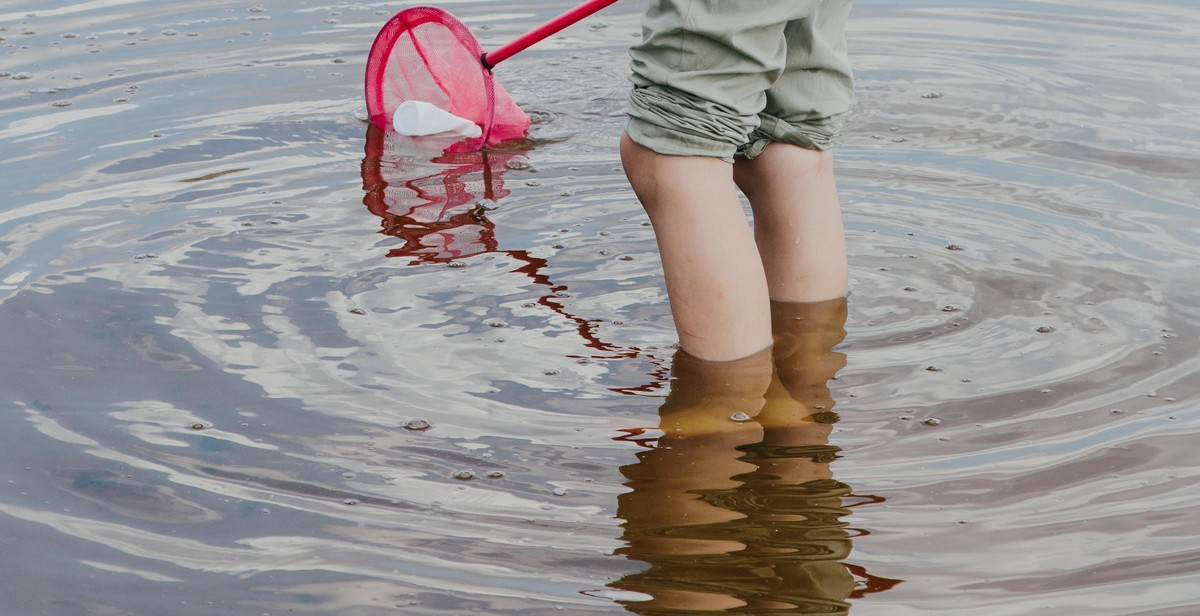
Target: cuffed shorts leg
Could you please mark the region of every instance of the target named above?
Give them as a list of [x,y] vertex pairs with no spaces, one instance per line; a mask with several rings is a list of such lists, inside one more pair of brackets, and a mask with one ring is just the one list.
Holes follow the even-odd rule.
[[773,141],[819,150],[829,149],[841,126],[841,117],[853,104],[853,81],[843,32],[852,0],[651,0],[643,18],[643,42],[630,50],[633,87],[629,100],[627,133],[637,143],[662,154],[712,156],[732,161],[735,155],[754,157]]

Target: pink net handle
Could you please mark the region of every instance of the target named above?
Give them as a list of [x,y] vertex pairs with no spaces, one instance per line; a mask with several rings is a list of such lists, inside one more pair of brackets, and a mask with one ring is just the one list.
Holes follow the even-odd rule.
[[483,65],[489,69],[525,49],[574,24],[608,6],[614,4],[618,0],[589,0],[582,4],[560,15],[505,45],[491,52],[485,53],[480,59]]

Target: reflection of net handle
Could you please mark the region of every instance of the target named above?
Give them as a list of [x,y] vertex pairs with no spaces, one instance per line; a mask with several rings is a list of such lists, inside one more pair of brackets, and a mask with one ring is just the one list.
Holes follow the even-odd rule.
[[483,66],[490,70],[496,65],[517,53],[616,2],[618,0],[590,0],[560,15],[505,45],[491,52],[483,54],[480,59]]

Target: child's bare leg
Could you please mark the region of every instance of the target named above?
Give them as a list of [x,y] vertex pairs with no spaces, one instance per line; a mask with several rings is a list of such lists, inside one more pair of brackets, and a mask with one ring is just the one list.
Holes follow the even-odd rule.
[[750,201],[755,218],[754,233],[765,269],[771,299],[782,302],[811,302],[828,300],[844,296],[847,292],[847,260],[843,227],[830,153],[782,143],[772,143],[756,158],[749,160],[739,158],[734,166],[734,177],[738,186]]
[[626,175],[649,216],[657,238],[674,320],[683,349],[693,356],[710,361],[725,361],[746,357],[771,345],[769,297],[761,259],[732,180],[732,166],[716,157],[661,155],[622,136],[621,155]]

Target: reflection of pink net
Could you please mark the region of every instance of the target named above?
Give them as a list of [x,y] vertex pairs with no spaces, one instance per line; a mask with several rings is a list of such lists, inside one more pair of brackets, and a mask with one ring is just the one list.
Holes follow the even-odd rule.
[[452,114],[473,121],[482,128],[482,136],[471,144],[477,148],[524,136],[531,121],[481,63],[482,49],[467,27],[452,15],[435,7],[414,7],[401,11],[385,24],[377,36],[368,58],[365,82],[367,108],[370,121],[381,130],[390,130],[393,115],[401,102],[411,100],[431,103]]
[[[404,260],[407,265],[451,263],[482,254],[507,255],[517,267],[510,271],[524,275],[543,290],[536,302],[571,322],[592,353],[571,359],[608,359],[640,356],[640,349],[621,347],[602,341],[599,336],[600,321],[583,318],[570,312],[563,296],[569,289],[566,285],[553,283],[546,271],[549,265],[545,258],[533,256],[528,249],[501,250],[494,225],[480,201],[499,201],[509,194],[503,178],[511,158],[527,153],[518,149],[497,151],[443,152],[431,160],[403,155],[389,149],[389,136],[372,124],[367,129],[361,172],[364,204],[370,212],[381,219],[380,233],[403,240],[403,245],[391,248],[386,256]],[[655,371],[655,384],[646,387],[648,392],[659,389],[666,373]],[[614,390],[639,396],[637,388]]]
[[497,252],[494,224],[486,217],[487,210],[481,204],[482,200],[492,201],[501,199],[510,193],[504,187],[502,178],[507,162],[520,152],[446,152],[425,163],[409,158],[388,156],[383,131],[370,127],[362,170],[365,206],[382,220],[382,233],[401,239],[405,244],[390,251],[387,256],[410,259],[409,264],[446,263],[484,253]]

